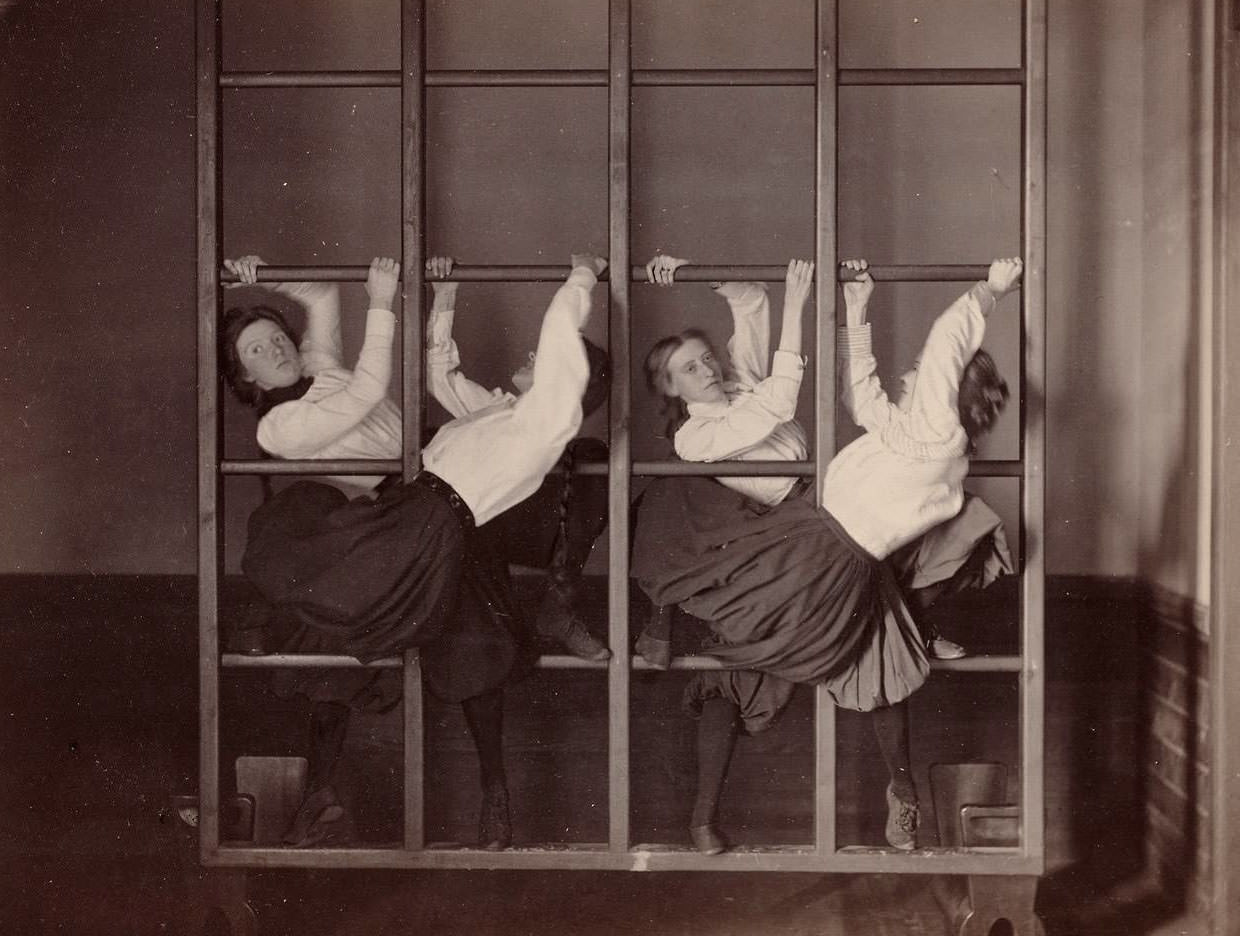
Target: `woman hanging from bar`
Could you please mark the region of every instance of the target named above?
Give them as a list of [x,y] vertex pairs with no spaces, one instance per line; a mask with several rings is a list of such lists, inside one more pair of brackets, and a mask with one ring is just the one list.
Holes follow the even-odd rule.
[[[373,476],[333,478],[335,486],[302,479],[269,498],[250,518],[243,571],[278,615],[284,652],[345,654],[366,662],[418,647],[426,687],[441,700],[461,703],[479,756],[482,791],[478,843],[493,851],[511,844],[511,825],[502,749],[503,684],[531,667],[537,652],[512,596],[506,568],[476,528],[534,492],[579,428],[590,367],[579,331],[590,313],[590,291],[607,261],[590,255],[574,255],[568,281],[558,289],[542,320],[531,389],[518,399],[443,425],[423,451],[423,470],[408,483]],[[338,288],[323,283],[280,284],[277,289],[307,304],[307,330],[299,347],[281,314],[268,306],[230,310],[224,315],[220,350],[225,378],[238,397],[258,411],[257,441],[265,453],[287,459],[395,459],[403,455],[400,413],[389,397],[398,265],[378,258],[370,266],[366,287],[370,298],[365,340],[353,371],[341,366]],[[294,676],[316,703],[308,793],[285,841],[302,845],[320,842],[343,812],[329,780],[344,735],[348,706],[372,705],[381,685],[367,670]],[[254,283],[260,259],[252,256],[225,263],[243,284]]]
[[[846,286],[847,323],[839,339],[843,399],[865,434],[837,454],[828,467],[819,507],[795,478],[660,478],[643,495],[635,528],[633,573],[659,610],[677,605],[710,624],[714,642],[704,652],[721,660],[726,670],[698,672],[686,691],[686,704],[699,718],[699,785],[689,830],[697,848],[710,855],[727,847],[714,821],[739,721],[750,734],[767,728],[789,702],[794,683],[824,684],[840,707],[870,712],[888,770],[886,838],[894,848],[914,848],[919,814],[909,755],[906,698],[923,683],[929,668],[923,643],[885,558],[959,511],[972,444],[995,422],[1008,393],[989,356],[980,350],[987,313],[1020,279],[1020,260],[1004,260],[937,319],[899,402],[890,403],[877,381],[866,315],[873,284],[863,260],[848,263],[857,278]],[[809,291],[812,266],[794,260],[787,272],[780,346],[767,376],[767,294],[760,284],[722,284],[716,287],[731,304],[736,330],[729,345],[738,381],[729,383],[705,333],[692,330],[658,341],[646,359],[647,384],[663,405],[678,456],[691,461],[805,459],[805,435],[793,421],[804,363],[801,353],[801,312]],[[646,266],[650,281],[668,286],[683,260],[658,255]],[[642,634],[638,650],[663,639],[667,633]]]
[[[535,631],[542,637],[561,643],[571,654],[597,663],[611,656],[609,648],[589,630],[578,612],[582,571],[594,543],[607,525],[608,487],[607,476],[576,473],[575,466],[582,463],[607,463],[607,444],[596,438],[579,437],[569,442],[557,467],[534,493],[489,522],[484,529],[489,547],[506,563],[547,570],[545,589],[534,618]],[[532,386],[536,353],[532,351],[510,378],[517,395],[500,388],[487,389],[463,374],[459,350],[453,336],[458,283],[443,280],[451,275],[454,259],[445,257],[432,260],[434,299],[427,326],[427,388],[451,418],[460,418],[496,406],[510,406]],[[610,360],[604,351],[583,337],[591,373],[582,401],[583,420],[607,400],[610,383]]]

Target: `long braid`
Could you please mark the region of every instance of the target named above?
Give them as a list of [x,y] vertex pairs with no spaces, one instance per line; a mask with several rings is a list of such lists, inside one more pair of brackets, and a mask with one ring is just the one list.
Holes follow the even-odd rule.
[[565,475],[563,484],[561,488],[558,506],[558,530],[556,543],[553,551],[552,568],[567,567],[569,541],[568,522],[572,505],[576,456],[574,445],[570,442],[566,447],[560,463]]

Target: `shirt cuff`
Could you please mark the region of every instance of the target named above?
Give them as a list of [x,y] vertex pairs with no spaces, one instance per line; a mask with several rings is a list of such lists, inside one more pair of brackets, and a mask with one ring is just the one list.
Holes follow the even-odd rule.
[[370,308],[367,313],[366,328],[366,336],[373,335],[379,337],[390,337],[394,335],[395,329],[395,315],[391,310],[379,308]]
[[458,349],[454,341],[450,339],[445,343],[428,348],[427,355],[428,367],[443,371],[447,371],[459,369],[461,363]]
[[768,291],[765,283],[745,282],[723,282],[713,288],[716,293],[731,301],[737,301],[745,298],[751,290],[761,293]]
[[856,357],[872,354],[872,336],[870,323],[855,327],[839,327],[837,335],[838,356]]
[[988,316],[997,304],[997,298],[986,281],[981,281],[974,285],[971,291],[974,298],[977,302],[983,315]]
[[773,355],[771,376],[786,377],[796,379],[800,379],[803,375],[806,365],[806,358],[794,352],[783,350],[776,350]]

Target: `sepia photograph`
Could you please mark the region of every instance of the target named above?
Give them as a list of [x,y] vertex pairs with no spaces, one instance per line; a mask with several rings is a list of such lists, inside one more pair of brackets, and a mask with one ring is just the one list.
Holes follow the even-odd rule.
[[1240,213],[1240,2],[1206,0],[0,0],[0,853],[0,932],[17,936],[1240,936],[1240,640],[1240,591],[1226,571],[1240,545],[1238,321]]

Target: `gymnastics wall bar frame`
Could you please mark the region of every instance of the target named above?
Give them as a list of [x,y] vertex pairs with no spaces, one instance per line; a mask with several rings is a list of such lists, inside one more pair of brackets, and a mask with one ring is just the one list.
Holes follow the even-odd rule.
[[[427,71],[425,55],[425,12],[422,0],[402,0],[401,70],[350,72],[222,72],[219,0],[197,0],[198,285],[200,737],[200,853],[204,865],[235,868],[302,867],[737,870],[924,873],[1035,878],[1044,872],[1044,511],[1046,0],[1023,0],[1021,69],[838,69],[836,0],[817,0],[816,68],[775,70],[634,70],[631,65],[629,0],[609,0],[609,68],[604,71]],[[816,688],[815,841],[804,846],[745,849],[710,857],[682,848],[634,845],[629,830],[629,695],[631,671],[645,664],[629,655],[628,560],[630,479],[637,475],[811,474],[819,485],[835,449],[835,277],[819,276],[816,285],[816,397],[818,401],[813,462],[695,465],[630,461],[628,380],[614,380],[610,395],[609,616],[610,662],[593,664],[567,656],[542,657],[544,668],[606,668],[609,694],[609,838],[604,844],[519,847],[497,853],[465,848],[428,848],[424,840],[422,688],[416,651],[370,664],[404,672],[404,841],[392,847],[289,849],[226,844],[220,842],[219,685],[221,667],[360,666],[349,657],[220,654],[218,588],[222,572],[221,477],[239,474],[416,474],[420,452],[409,446],[402,461],[221,461],[220,385],[216,345],[221,283],[231,278],[221,267],[220,111],[222,89],[265,87],[399,87],[402,107],[403,438],[417,440],[422,434],[425,222],[424,89],[447,86],[606,86],[609,91],[609,238],[610,276],[609,346],[616,373],[630,374],[630,282],[644,280],[644,270],[631,264],[629,234],[630,91],[638,85],[811,85],[816,91],[816,262],[818,271],[837,270],[837,88],[850,85],[1006,85],[1022,87],[1022,162],[1021,252],[1025,260],[1021,324],[1020,458],[1010,461],[974,462],[970,475],[1018,478],[1021,492],[1022,618],[1020,654],[933,662],[936,670],[1014,673],[1020,678],[1021,841],[1013,848],[925,849],[909,854],[886,848],[837,847],[835,824],[835,711],[823,687]],[[558,281],[568,272],[565,266],[459,266],[452,278],[464,281]],[[986,266],[874,266],[875,279],[894,281],[964,281],[985,278]],[[271,267],[259,270],[259,281],[290,280],[364,281],[365,267]],[[685,267],[678,280],[751,279],[782,282],[784,267]],[[717,666],[704,657],[677,659],[675,669]]]

